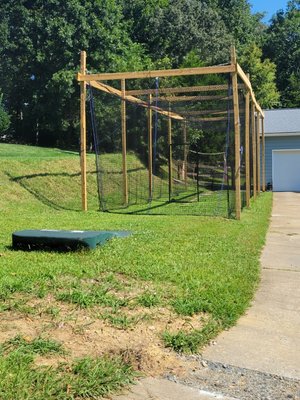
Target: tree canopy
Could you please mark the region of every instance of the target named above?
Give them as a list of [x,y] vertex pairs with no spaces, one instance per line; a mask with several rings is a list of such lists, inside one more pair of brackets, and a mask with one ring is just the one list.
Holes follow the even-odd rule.
[[4,107],[3,100],[3,95],[0,91],[0,134],[2,134],[7,131],[10,125],[10,117],[8,113],[6,111]]
[[0,85],[5,101],[5,109],[1,105],[2,116],[9,113],[11,122],[9,130],[14,139],[20,142],[43,145],[78,146],[79,126],[78,113],[79,89],[74,75],[79,69],[79,54],[81,49],[87,49],[89,70],[106,72],[137,70],[153,68],[174,68],[187,65],[208,65],[228,62],[231,43],[236,45],[239,59],[246,71],[250,73],[261,104],[266,107],[275,107],[279,105],[275,79],[279,88],[282,105],[299,106],[299,67],[300,63],[299,28],[299,0],[291,1],[286,11],[276,13],[268,30],[261,22],[261,14],[252,14],[249,0],[72,0],[65,2],[61,0],[18,0],[0,0],[0,52],[1,58],[0,73],[3,78]]
[[269,57],[277,66],[276,82],[281,94],[281,101],[283,106],[290,107],[300,107],[300,32],[300,0],[294,0],[289,2],[286,11],[280,10],[273,18],[270,26],[267,31],[266,42],[264,48],[265,56]]

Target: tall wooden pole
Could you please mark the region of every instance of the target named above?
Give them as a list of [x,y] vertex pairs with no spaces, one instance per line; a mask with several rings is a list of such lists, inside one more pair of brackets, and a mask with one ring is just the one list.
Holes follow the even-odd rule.
[[148,119],[148,164],[149,184],[149,200],[153,199],[152,198],[153,192],[153,153],[152,134],[152,129],[153,131],[152,122],[152,110],[150,106],[152,102],[152,96],[150,93],[149,98]]
[[[245,97],[245,152],[246,174],[246,206],[250,208],[250,199],[251,195],[250,190],[250,93],[251,92],[247,91]],[[249,74],[248,77],[249,79]]]
[[121,82],[122,102],[121,107],[122,129],[122,163],[123,185],[123,200],[125,205],[129,204],[128,203],[128,187],[127,166],[127,141],[126,120],[126,99],[125,101],[126,93],[126,86],[125,79],[122,79]]
[[[86,153],[86,82],[82,81],[80,84],[80,151],[81,173],[81,186],[82,210],[87,212],[87,176]],[[80,70],[82,74],[86,74],[86,52],[81,50],[81,66]]]
[[187,146],[187,122],[185,118],[183,125],[183,140],[184,152],[183,169],[183,179],[185,183],[185,188],[187,185],[187,155],[188,151]]
[[251,117],[252,137],[252,154],[253,174],[253,196],[255,200],[257,196],[257,158],[256,141],[257,137],[256,132],[255,110],[255,106],[253,102],[252,101],[251,112]]
[[256,124],[256,128],[257,140],[256,145],[257,143],[256,149],[257,147],[257,193],[259,196],[261,189],[261,161],[260,152],[261,154],[260,145],[260,114],[257,110]]
[[265,165],[265,139],[264,122],[264,116],[262,116],[262,121],[261,119],[262,125],[262,189],[264,193],[266,189],[266,182]]
[[231,64],[235,66],[236,71],[231,74],[232,78],[233,99],[234,113],[234,119],[235,141],[235,206],[236,218],[238,221],[241,217],[241,188],[240,165],[240,126],[239,109],[238,86],[237,62],[235,49],[236,48],[232,47],[231,52]]
[[[171,200],[172,196],[172,120],[170,116],[168,119],[168,138],[169,156],[169,164],[168,168],[169,174],[169,201]],[[169,107],[169,111],[171,111],[170,108],[170,104]]]

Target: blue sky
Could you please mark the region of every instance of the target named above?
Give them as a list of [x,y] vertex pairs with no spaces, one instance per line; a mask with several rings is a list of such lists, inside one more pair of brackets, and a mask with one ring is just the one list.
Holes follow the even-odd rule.
[[268,22],[272,16],[274,14],[280,9],[286,9],[286,6],[288,2],[288,0],[251,0],[249,1],[252,6],[252,11],[255,12],[264,12],[264,10],[267,14],[265,18],[264,17],[264,22]]

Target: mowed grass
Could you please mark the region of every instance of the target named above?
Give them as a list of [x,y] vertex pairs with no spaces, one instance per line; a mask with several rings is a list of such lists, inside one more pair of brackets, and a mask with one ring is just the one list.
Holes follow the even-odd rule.
[[[231,219],[178,215],[131,215],[98,213],[96,181],[93,158],[89,156],[89,170],[88,179],[90,212],[80,212],[80,181],[78,156],[50,149],[48,158],[46,149],[24,147],[24,154],[19,146],[0,144],[0,219],[2,228],[0,232],[0,314],[14,309],[20,312],[32,312],[24,299],[36,299],[50,295],[63,304],[74,304],[81,308],[106,307],[102,318],[124,329],[135,322],[126,312],[127,307],[167,307],[180,315],[191,316],[202,313],[206,315],[204,328],[190,332],[165,332],[162,339],[166,345],[178,351],[196,352],[220,331],[233,325],[248,307],[259,281],[260,272],[259,257],[265,238],[271,209],[272,195],[268,193],[262,194],[249,210],[243,210],[241,222]],[[132,368],[118,358],[90,359],[70,361],[70,365],[47,370],[34,366],[34,355],[29,352],[23,341],[18,340],[25,350],[16,352],[17,342],[10,352],[0,352],[0,398],[24,399],[21,394],[31,388],[29,398],[70,399],[78,397],[92,398],[106,394],[131,381],[133,376]],[[62,253],[42,251],[34,252],[14,251],[11,247],[11,232],[23,229],[129,230],[134,234],[124,239],[115,239],[93,251],[85,251]],[[150,289],[140,294],[122,298],[116,294],[124,289],[120,276],[141,286],[148,281]],[[17,383],[19,392],[15,394],[13,390]],[[33,389],[32,382],[39,382]],[[54,308],[49,313],[59,312]],[[102,387],[95,383],[100,380]]]

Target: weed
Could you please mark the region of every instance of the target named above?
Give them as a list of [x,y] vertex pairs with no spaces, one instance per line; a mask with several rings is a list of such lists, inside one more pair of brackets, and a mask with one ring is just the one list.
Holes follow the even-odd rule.
[[106,396],[120,388],[131,383],[136,375],[130,366],[123,363],[121,359],[117,357],[113,358],[107,357],[96,359],[87,358],[81,359],[71,364],[62,364],[56,368],[46,367],[35,367],[33,364],[33,358],[31,354],[17,352],[13,352],[5,356],[0,356],[0,397],[6,400],[51,400],[55,399],[64,400],[69,400],[83,398],[97,398]]
[[148,308],[156,306],[160,304],[161,300],[157,293],[153,293],[146,291],[148,292],[145,292],[137,298],[137,303],[142,306]]
[[189,296],[181,298],[178,298],[172,301],[171,304],[176,312],[180,315],[191,316],[198,313],[202,312],[206,313],[207,312],[212,312],[211,308],[212,308],[208,300],[203,299],[203,297],[198,295],[196,292],[193,296]]
[[177,352],[184,353],[196,353],[200,347],[202,347],[210,341],[220,330],[220,324],[219,324],[212,320],[211,320],[200,330],[195,330],[188,333],[181,330],[174,334],[167,331],[163,333],[163,339],[166,346],[171,348]]
[[129,303],[127,299],[120,299],[113,295],[109,294],[105,291],[101,290],[89,291],[78,290],[74,290],[67,293],[61,293],[57,295],[57,299],[61,301],[67,302],[78,305],[83,308],[91,307],[96,305],[100,306],[111,307],[115,309],[125,306]]
[[40,337],[36,338],[31,341],[26,339],[19,335],[7,341],[1,346],[2,352],[6,353],[11,352],[18,352],[22,354],[37,354],[41,355],[52,354],[63,354],[64,352],[63,348],[61,344],[53,340],[48,339],[44,339]]
[[51,306],[53,307],[49,307],[45,309],[45,313],[53,317],[57,317],[58,316],[60,312],[60,308],[58,307]]
[[126,316],[128,315],[122,313],[118,313],[112,314],[107,312],[100,315],[100,316],[103,320],[107,321],[112,325],[119,329],[127,329],[131,327],[137,323],[140,319],[139,317],[135,316]]

